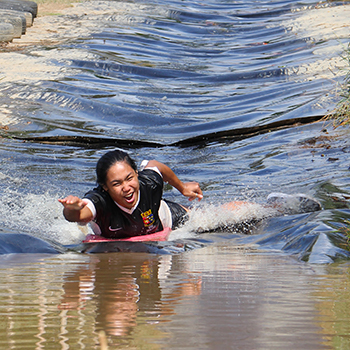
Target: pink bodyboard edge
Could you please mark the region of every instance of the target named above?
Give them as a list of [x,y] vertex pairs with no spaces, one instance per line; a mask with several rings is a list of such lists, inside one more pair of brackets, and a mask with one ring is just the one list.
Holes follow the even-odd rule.
[[122,241],[133,242],[165,241],[167,240],[171,232],[171,228],[165,228],[164,230],[150,234],[146,235],[135,236],[121,239],[109,239],[98,235],[88,234],[84,240],[83,239],[83,243],[92,243],[113,242],[118,242]]

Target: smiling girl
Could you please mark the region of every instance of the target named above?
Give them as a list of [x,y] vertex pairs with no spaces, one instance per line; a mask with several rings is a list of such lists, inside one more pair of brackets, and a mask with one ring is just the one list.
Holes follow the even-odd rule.
[[98,187],[86,194],[82,199],[71,195],[58,201],[64,206],[63,214],[68,221],[83,223],[91,222],[94,232],[108,238],[123,238],[148,234],[160,231],[168,227],[174,229],[186,220],[188,211],[186,207],[170,201],[162,199],[164,181],[167,182],[190,200],[196,199],[201,200],[203,195],[198,182],[189,182],[183,183],[168,166],[155,160],[143,161],[141,165],[141,171],[138,171],[134,160],[130,158],[128,154],[119,150],[107,152],[98,162],[96,169]]

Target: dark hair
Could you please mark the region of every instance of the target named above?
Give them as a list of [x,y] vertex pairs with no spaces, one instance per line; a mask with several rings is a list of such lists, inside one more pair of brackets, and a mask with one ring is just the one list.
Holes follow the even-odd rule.
[[101,157],[97,163],[96,167],[97,183],[102,186],[105,185],[107,175],[108,171],[115,163],[124,161],[129,165],[130,165],[133,170],[137,171],[137,167],[135,162],[126,152],[119,150],[113,150],[115,151],[110,151],[105,154]]

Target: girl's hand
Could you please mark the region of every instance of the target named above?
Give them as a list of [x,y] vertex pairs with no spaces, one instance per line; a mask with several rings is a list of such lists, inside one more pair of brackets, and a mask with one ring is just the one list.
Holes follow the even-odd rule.
[[87,223],[93,219],[93,215],[91,211],[87,205],[89,200],[85,199],[81,199],[75,196],[70,195],[65,198],[57,200],[64,206],[63,213],[64,217],[70,222],[74,222]]
[[196,182],[185,182],[187,183],[183,183],[183,189],[181,193],[185,196],[188,197],[190,201],[197,199],[199,201],[204,198],[203,197],[202,191],[200,188],[199,184]]
[[87,201],[78,197],[70,195],[66,197],[66,198],[57,200],[65,207],[63,208],[65,208],[69,210],[74,210],[79,211],[83,209],[87,204]]

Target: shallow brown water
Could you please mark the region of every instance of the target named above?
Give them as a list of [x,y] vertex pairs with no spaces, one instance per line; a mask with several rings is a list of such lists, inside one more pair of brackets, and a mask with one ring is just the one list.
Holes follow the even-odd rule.
[[300,263],[289,257],[268,255],[221,245],[216,245],[177,255],[154,255],[138,253],[117,253],[86,255],[70,254],[47,256],[22,255],[12,261],[11,256],[2,256],[1,261],[0,277],[1,283],[1,322],[0,347],[4,349],[100,349],[98,334],[101,329],[106,332],[110,349],[315,349],[347,349],[349,344],[348,329],[349,264],[318,266]]

